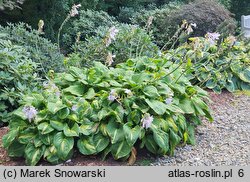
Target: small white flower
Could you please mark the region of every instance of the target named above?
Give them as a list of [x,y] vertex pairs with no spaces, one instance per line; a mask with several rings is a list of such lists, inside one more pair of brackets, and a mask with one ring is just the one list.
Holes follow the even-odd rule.
[[154,117],[153,119],[153,116],[150,116],[150,114],[146,113],[141,120],[142,124],[142,127],[148,129],[151,125],[153,121]]
[[197,24],[195,23],[191,23],[190,25],[195,28],[197,28]]
[[124,92],[129,95],[133,94],[131,93],[133,92],[129,89],[125,89],[125,91]]
[[29,122],[33,121],[31,120],[35,118],[37,114],[37,110],[32,106],[25,106],[22,111],[23,111],[23,112],[29,121]]
[[165,102],[167,105],[171,104],[173,100],[173,99],[174,98],[170,97],[166,99]]

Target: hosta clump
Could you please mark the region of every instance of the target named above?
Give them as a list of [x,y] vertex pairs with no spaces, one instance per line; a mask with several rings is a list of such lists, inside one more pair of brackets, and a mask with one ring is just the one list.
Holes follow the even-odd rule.
[[0,93],[0,125],[2,125],[2,122],[7,122],[11,111],[12,111],[18,108],[18,102],[21,96],[30,92],[38,90],[38,84],[42,80],[37,77],[37,70],[39,69],[39,65],[30,59],[30,54],[24,47],[15,45],[10,40],[4,40],[6,35],[0,33]]
[[208,33],[205,38],[200,37],[190,38],[190,43],[185,44],[181,46],[174,50],[167,51],[166,57],[170,57],[174,62],[179,61],[185,62],[190,65],[191,70],[189,70],[190,75],[192,78],[192,83],[197,84],[202,87],[211,89],[217,93],[221,93],[222,89],[226,89],[231,92],[238,90],[250,90],[250,52],[249,43],[244,41],[237,40],[234,36],[230,36],[226,38],[222,41],[219,41],[220,35],[217,33]]
[[8,134],[4,136],[3,141],[4,146],[8,151],[10,156],[24,156],[28,164],[35,165],[42,157],[48,161],[53,163],[57,163],[68,159],[72,156],[73,148],[77,148],[83,155],[93,155],[102,153],[104,157],[110,153],[116,159],[124,159],[135,155],[135,148],[141,147],[146,149],[155,154],[173,154],[175,147],[181,143],[195,143],[194,136],[194,129],[196,125],[201,124],[200,116],[204,116],[210,120],[212,120],[207,103],[202,99],[207,99],[207,93],[197,86],[192,86],[186,77],[180,77],[181,73],[184,71],[175,64],[165,59],[157,59],[141,58],[134,60],[129,60],[125,63],[119,64],[114,68],[109,68],[99,62],[95,62],[93,67],[80,69],[75,67],[71,67],[68,73],[60,73],[55,75],[51,75],[52,80],[44,84],[46,90],[41,94],[35,94],[24,97],[22,106],[14,112],[13,120],[10,124],[10,130]]

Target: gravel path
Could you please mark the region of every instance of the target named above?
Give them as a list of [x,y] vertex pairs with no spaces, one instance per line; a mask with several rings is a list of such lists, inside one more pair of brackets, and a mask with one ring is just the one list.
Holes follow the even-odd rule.
[[174,157],[164,157],[158,158],[150,165],[185,166],[217,166],[222,165],[245,166],[250,164],[250,97],[245,95],[235,96],[229,93],[225,93],[218,95],[210,93],[211,98],[214,102],[210,104],[213,110],[214,122],[212,123],[205,121],[203,125],[198,127],[196,135],[197,143],[194,147],[189,145],[181,148],[177,148]]

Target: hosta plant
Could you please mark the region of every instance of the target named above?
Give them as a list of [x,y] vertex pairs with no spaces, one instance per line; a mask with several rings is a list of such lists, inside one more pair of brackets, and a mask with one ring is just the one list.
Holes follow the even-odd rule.
[[206,92],[197,86],[193,86],[185,76],[180,76],[185,71],[167,59],[158,59],[140,58],[119,64],[114,68],[109,68],[99,62],[95,62],[93,67],[80,69],[72,66],[68,73],[50,74],[51,80],[44,84],[44,92],[31,94],[23,98],[23,105],[13,113],[13,117],[8,134],[3,137],[3,144],[10,156],[26,157],[27,164],[34,165],[42,158],[52,163],[56,163],[67,160],[72,156],[74,148],[79,150],[84,155],[94,155],[102,153],[104,157],[110,154],[116,159],[126,159],[134,156],[137,148],[144,148],[155,154],[173,154],[177,145],[189,143],[194,144],[195,140],[194,134],[196,125],[201,124],[201,117],[212,121],[209,108],[206,103],[208,99]]
[[237,90],[250,90],[250,52],[249,43],[245,41],[241,41],[232,36],[230,36],[221,41],[218,41],[220,35],[216,33],[208,33],[205,38],[200,37],[190,38],[190,42],[183,45],[174,50],[167,51],[166,57],[170,59],[174,62],[183,62],[190,65],[191,70],[189,69],[190,76],[192,79],[192,83],[200,86],[206,88],[212,89],[215,92],[220,94],[223,89],[227,89],[229,92],[233,92]]
[[2,39],[7,35],[3,34],[0,34],[0,93],[0,125],[2,125],[2,122],[7,122],[9,117],[9,113],[14,110],[18,108],[18,102],[21,96],[30,92],[33,90],[37,90],[38,83],[42,80],[37,77],[36,71],[39,70],[39,65],[30,59],[30,54],[24,47],[15,45],[11,41]]

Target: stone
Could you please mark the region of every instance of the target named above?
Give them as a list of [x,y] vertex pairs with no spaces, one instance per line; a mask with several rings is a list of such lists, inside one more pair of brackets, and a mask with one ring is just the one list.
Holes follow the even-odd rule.
[[246,16],[243,15],[241,18],[241,22],[242,30],[244,34],[245,37],[250,38],[250,15]]

